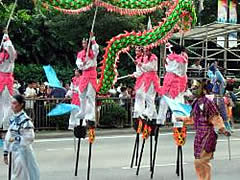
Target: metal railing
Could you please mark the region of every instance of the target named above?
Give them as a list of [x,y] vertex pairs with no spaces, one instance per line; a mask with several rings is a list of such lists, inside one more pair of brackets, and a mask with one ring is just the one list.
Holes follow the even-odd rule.
[[[128,127],[132,125],[132,115],[133,103],[134,99],[129,98],[123,99],[111,97],[112,98],[96,98],[96,122],[98,127]],[[26,103],[25,110],[34,123],[35,129],[67,129],[68,125],[68,121],[70,116],[70,114],[63,115],[51,117],[47,115],[56,105],[63,102],[66,103],[71,103],[71,99],[51,98],[26,98]]]

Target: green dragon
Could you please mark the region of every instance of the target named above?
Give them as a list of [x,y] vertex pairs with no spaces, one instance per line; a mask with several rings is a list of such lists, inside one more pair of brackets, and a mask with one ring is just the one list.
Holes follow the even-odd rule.
[[148,14],[157,10],[158,9],[167,8],[166,14],[166,18],[161,21],[158,26],[153,27],[153,29],[147,31],[139,32],[126,32],[117,36],[112,38],[105,49],[105,53],[103,57],[102,65],[101,70],[101,76],[99,80],[97,89],[98,93],[102,94],[106,94],[108,91],[116,81],[118,76],[117,69],[117,64],[119,57],[120,53],[128,51],[130,47],[139,46],[144,46],[152,48],[165,43],[171,37],[174,32],[181,31],[186,31],[191,29],[195,25],[197,20],[194,6],[192,0],[170,0],[166,1],[160,0],[42,0],[41,2],[44,7],[50,10],[59,11],[68,14],[76,14],[90,10],[94,6],[104,7],[109,11],[119,13],[123,15],[137,15]]

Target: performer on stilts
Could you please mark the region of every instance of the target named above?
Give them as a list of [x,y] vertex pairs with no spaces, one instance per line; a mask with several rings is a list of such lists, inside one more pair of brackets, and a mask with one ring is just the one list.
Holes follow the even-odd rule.
[[[180,103],[184,103],[184,93],[187,89],[187,77],[188,57],[187,53],[185,51],[184,47],[178,45],[174,45],[172,48],[170,44],[169,45],[169,49],[170,53],[167,57],[165,62],[164,63],[166,69],[166,73],[164,77],[163,85],[159,90],[158,92],[161,96],[164,95]],[[164,125],[166,120],[166,115],[168,110],[168,106],[164,99],[162,98],[161,97],[160,103],[157,120],[157,124],[159,124]],[[172,122],[174,123],[176,122],[176,118],[173,114],[172,118]]]
[[228,120],[227,111],[224,100],[225,89],[226,85],[226,81],[219,70],[217,65],[214,63],[209,67],[208,76],[210,77],[212,85],[213,85],[212,92],[214,95],[214,99],[213,99],[221,115],[224,122],[226,128],[230,131],[232,131],[232,129]]
[[[80,102],[79,98],[78,89],[80,85],[81,71],[79,69],[75,69],[74,74],[75,72],[75,76],[72,79],[72,81],[70,87],[70,91],[67,92],[66,97],[71,97],[72,99],[71,104],[73,104],[79,106],[80,106]],[[78,113],[78,109],[75,109],[71,111],[71,114],[69,120],[69,125],[68,129],[71,130],[75,129],[73,128],[80,124],[79,119],[80,118],[76,118],[76,114]]]
[[91,47],[89,51],[87,56],[88,39],[83,39],[82,43],[83,49],[78,54],[76,63],[78,67],[82,72],[82,76],[81,76],[79,84],[80,84],[79,89],[79,99],[81,103],[80,106],[80,111],[77,115],[77,118],[83,120],[83,124],[89,123],[88,124],[88,125],[93,126],[95,125],[95,99],[96,95],[97,79],[97,73],[96,69],[97,65],[97,58],[99,51],[99,45],[95,42],[95,38],[92,34],[90,35],[91,41]]
[[9,126],[9,119],[10,117],[13,113],[11,107],[11,103],[13,92],[14,77],[13,76],[14,66],[15,60],[17,56],[16,51],[8,35],[8,34],[7,30],[4,30],[3,43],[2,47],[0,50],[0,127],[3,131],[3,133],[6,132]]
[[[137,78],[135,88],[136,92],[134,110],[134,114],[133,116],[138,124],[143,122],[143,138],[144,138],[138,164],[137,175],[138,175],[142,157],[145,141],[150,135],[151,140],[150,147],[150,169],[152,172],[152,163],[153,159],[152,152],[152,136],[154,135],[157,115],[155,104],[156,91],[159,87],[159,78],[157,74],[157,63],[158,59],[156,55],[152,53],[149,49],[145,47],[142,53],[139,47],[136,50],[136,72],[132,75]],[[138,128],[138,134],[141,128]],[[143,57],[142,55],[143,52]]]
[[[145,101],[142,95],[144,93],[139,90],[139,82],[140,84],[142,80],[143,82],[143,69],[137,64],[143,62],[143,48],[139,46],[135,48],[135,53],[136,55],[134,63],[136,64],[136,73],[135,71],[132,77],[136,78],[135,89],[136,93],[135,97],[134,110],[133,118],[134,122],[134,128],[136,131],[136,138],[133,153],[130,167],[132,168],[135,160],[135,166],[137,166],[139,153],[139,145],[140,135],[143,129],[143,122],[144,118],[142,114],[145,108]],[[135,158],[136,156],[136,160]]]
[[10,120],[10,125],[7,132],[5,139],[4,150],[4,160],[5,164],[9,164],[10,171],[9,172],[9,180],[40,180],[40,175],[39,168],[32,148],[32,144],[34,140],[35,135],[34,134],[34,128],[33,124],[30,119],[24,111],[25,101],[24,97],[20,95],[14,95],[12,102],[12,109],[14,113]]
[[[164,61],[163,63],[166,69],[166,73],[164,77],[163,86],[159,89],[158,93],[162,96],[164,95],[173,100],[179,103],[184,103],[184,96],[187,89],[187,74],[188,60],[188,56],[183,46],[177,45],[172,46],[169,42],[166,46],[170,53]],[[177,155],[176,174],[181,177],[182,180],[184,179],[183,170],[183,161],[182,163],[183,158],[182,147],[184,145],[185,137],[184,140],[180,142],[176,141],[177,147]],[[164,98],[161,98],[159,108],[158,114],[157,123],[158,124],[164,125],[166,120],[168,108],[169,108]],[[181,137],[186,135],[186,127],[183,126],[183,123],[176,123],[176,114],[172,112],[172,122],[174,125],[173,131],[175,136]],[[175,140],[177,139],[179,138],[175,138]],[[180,170],[181,167],[181,172]]]
[[226,136],[232,135],[225,129],[224,125],[223,120],[214,102],[207,97],[206,94],[208,90],[205,82],[201,82],[203,83],[198,83],[193,87],[192,92],[195,97],[196,95],[196,99],[193,103],[192,108],[191,118],[178,118],[178,120],[182,120],[186,124],[194,124],[196,131],[195,139],[194,144],[194,153],[195,159],[194,163],[197,176],[198,176],[198,180],[211,180],[211,166],[210,161],[213,157],[214,152],[216,148],[217,140],[217,135],[214,128],[218,128],[220,133],[224,134]]
[[97,65],[97,58],[99,51],[99,46],[96,42],[92,32],[91,34],[89,43],[87,39],[83,39],[82,42],[83,49],[78,53],[76,62],[77,66],[82,73],[79,83],[78,94],[79,92],[80,109],[76,117],[80,120],[79,122],[80,124],[74,129],[74,133],[77,138],[79,138],[78,144],[77,159],[76,163],[75,176],[77,176],[77,171],[79,154],[80,142],[81,138],[84,138],[86,134],[86,126],[88,127],[89,145],[89,150],[88,169],[87,180],[89,180],[90,176],[91,153],[92,145],[95,139],[95,117],[96,113],[95,112],[96,104],[95,99],[96,95],[97,79],[97,73],[96,69]]

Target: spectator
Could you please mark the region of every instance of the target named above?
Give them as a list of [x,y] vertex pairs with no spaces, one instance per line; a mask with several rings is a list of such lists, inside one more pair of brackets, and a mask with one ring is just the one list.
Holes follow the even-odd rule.
[[35,82],[37,81],[32,81],[32,87],[35,91],[37,95],[38,94],[39,88],[39,83]]
[[[35,98],[37,95],[36,90],[33,88],[37,86],[34,84],[37,84],[33,81],[29,81],[28,86],[26,89],[25,93],[24,93],[26,98]],[[34,120],[35,120],[34,113],[34,107],[35,101],[31,99],[26,99],[26,113]]]
[[19,93],[18,89],[22,86],[17,82],[19,81],[15,80],[14,79],[13,91],[13,95],[18,95]]
[[37,97],[41,98],[45,98],[47,96],[46,93],[46,88],[44,84],[41,84],[38,92]]
[[114,87],[110,89],[109,92],[111,96],[112,97],[116,97],[117,93],[117,91],[115,87]]
[[127,90],[128,93],[131,99],[132,98],[135,96],[134,93],[134,89],[132,87],[128,87]]
[[51,97],[56,98],[65,98],[66,92],[66,90],[62,88],[53,88],[50,94]]
[[117,91],[118,95],[121,94],[121,89],[123,86],[123,84],[121,82],[120,84],[117,88]]
[[70,88],[70,87],[69,83],[66,83],[64,87],[66,91],[72,90]]
[[191,67],[191,72],[192,70],[191,76],[196,77],[200,77],[201,76],[202,66],[200,65],[201,61],[201,59],[197,59],[193,65]]
[[19,81],[20,87],[19,86],[18,90],[21,95],[24,95],[24,93],[26,90],[26,86],[24,82],[23,81]]
[[127,99],[130,98],[130,95],[129,95],[126,87],[121,87],[121,93],[119,95],[120,101],[120,105],[123,107],[127,107]]
[[33,98],[37,96],[36,90],[33,88],[36,87],[36,82],[32,81],[29,81],[28,86],[26,89],[25,94],[24,92],[25,96],[25,97],[29,98]]

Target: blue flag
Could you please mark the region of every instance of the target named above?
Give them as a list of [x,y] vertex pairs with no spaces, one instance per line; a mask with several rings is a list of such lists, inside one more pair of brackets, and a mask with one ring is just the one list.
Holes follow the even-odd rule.
[[48,116],[55,116],[62,115],[68,113],[69,113],[73,110],[75,109],[79,109],[79,106],[72,104],[61,103],[59,104],[48,113]]
[[177,116],[190,116],[191,110],[192,112],[192,107],[189,105],[177,102],[176,101],[171,99],[166,96],[163,96],[164,99],[170,108],[174,115],[175,114]]
[[50,66],[52,65],[47,65],[49,66],[43,66],[45,73],[46,74],[49,85],[50,86],[52,87],[63,88],[61,85],[61,84],[57,77],[56,73],[52,67]]

